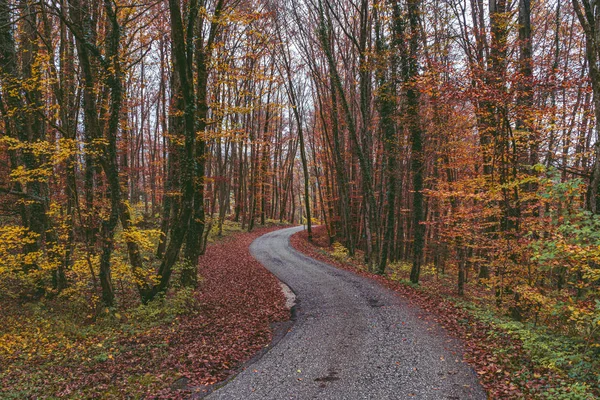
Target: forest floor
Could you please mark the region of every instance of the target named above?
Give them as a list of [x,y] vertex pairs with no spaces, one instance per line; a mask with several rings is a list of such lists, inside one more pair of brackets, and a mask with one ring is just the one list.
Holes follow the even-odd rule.
[[273,323],[288,319],[290,315],[278,280],[250,255],[249,246],[255,238],[280,227],[270,226],[247,233],[230,223],[224,238],[214,238],[200,262],[200,288],[196,291],[175,290],[165,299],[146,306],[136,306],[103,312],[91,319],[81,315],[81,308],[63,299],[45,300],[37,302],[2,304],[0,317],[0,399],[53,398],[186,398],[195,390],[204,390],[207,386],[226,379],[244,362],[271,343]]
[[351,258],[329,243],[326,229],[322,226],[314,228],[312,243],[308,241],[307,231],[302,231],[291,237],[290,242],[295,249],[316,259],[372,279],[393,290],[423,311],[423,318],[439,323],[453,336],[463,341],[465,350],[464,359],[476,370],[481,383],[488,393],[489,398],[516,399],[526,398],[584,400],[600,398],[600,389],[597,379],[599,361],[583,351],[580,343],[574,343],[573,339],[555,334],[542,326],[516,322],[494,311],[492,292],[481,285],[470,284],[464,296],[459,296],[450,290],[453,276],[437,274],[423,267],[421,285],[414,285],[405,279],[410,274],[410,265],[394,264],[384,276],[371,273],[362,260],[362,255],[358,254]]

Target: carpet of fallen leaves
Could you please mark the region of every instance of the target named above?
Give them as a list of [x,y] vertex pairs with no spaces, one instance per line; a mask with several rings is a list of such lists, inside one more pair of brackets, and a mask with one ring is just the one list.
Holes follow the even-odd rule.
[[[278,227],[257,229],[251,233],[239,233],[210,245],[200,262],[199,274],[202,278],[199,290],[193,294],[196,300],[189,310],[163,323],[146,328],[137,326],[124,315],[111,325],[99,327],[84,323],[61,326],[58,318],[45,318],[39,313],[11,313],[6,310],[0,310],[3,323],[13,325],[0,333],[0,343],[6,343],[4,350],[0,345],[0,398],[183,398],[212,384],[225,380],[243,363],[270,343],[272,336],[272,323],[288,319],[290,313],[285,307],[285,299],[276,278],[249,254],[249,245],[257,237]],[[143,312],[156,312],[156,318],[161,319],[160,307]]]
[[[375,280],[398,293],[412,304],[423,310],[423,318],[439,323],[453,336],[461,340],[464,345],[464,358],[476,371],[483,386],[491,399],[540,398],[545,389],[564,378],[547,369],[534,365],[523,348],[522,343],[507,333],[498,330],[478,320],[465,310],[456,306],[453,301],[454,296],[447,287],[432,279],[426,282],[427,289],[416,288],[388,277],[368,272],[365,266],[353,260],[347,261],[336,259],[331,255],[333,247],[329,245],[327,234],[323,226],[314,228],[312,243],[308,241],[307,231],[302,231],[292,236],[291,243],[297,250],[317,259]],[[474,300],[476,297],[473,293],[470,299],[468,295],[461,300]]]

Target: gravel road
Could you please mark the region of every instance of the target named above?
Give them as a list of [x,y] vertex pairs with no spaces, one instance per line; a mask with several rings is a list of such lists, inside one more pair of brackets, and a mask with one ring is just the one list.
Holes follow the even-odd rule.
[[460,344],[449,336],[436,324],[419,318],[420,311],[394,293],[375,282],[310,258],[294,250],[289,242],[290,236],[303,228],[299,227],[271,232],[255,240],[250,249],[254,257],[292,289],[297,296],[296,321],[291,330],[267,353],[224,386],[211,394],[208,399],[242,400],[324,399],[487,399],[472,369],[462,361]]

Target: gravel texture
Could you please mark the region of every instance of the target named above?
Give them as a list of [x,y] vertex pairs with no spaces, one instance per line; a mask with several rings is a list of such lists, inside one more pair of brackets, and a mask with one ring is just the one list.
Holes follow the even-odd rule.
[[460,344],[449,336],[436,324],[420,317],[420,310],[375,282],[310,258],[294,250],[289,242],[290,236],[303,228],[298,227],[275,231],[260,237],[253,242],[250,249],[254,257],[292,289],[297,296],[295,310],[296,322],[284,338],[256,362],[246,367],[239,375],[207,398],[212,399],[259,399],[263,400],[310,399],[486,399],[485,393],[472,369],[463,361]]

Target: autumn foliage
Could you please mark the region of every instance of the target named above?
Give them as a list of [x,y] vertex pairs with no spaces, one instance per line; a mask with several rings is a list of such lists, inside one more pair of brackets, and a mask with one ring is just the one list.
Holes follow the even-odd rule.
[[[339,257],[360,255],[369,270],[380,275],[396,275],[425,287],[430,275],[445,277],[443,287],[459,296],[481,292],[481,303],[492,308],[494,315],[570,338],[581,358],[567,361],[577,371],[587,368],[600,349],[600,147],[597,143],[600,114],[600,47],[597,30],[600,18],[589,0],[506,1],[426,0],[198,0],[152,2],[71,0],[42,2],[0,0],[0,302],[19,306],[59,300],[91,319],[150,303],[174,292],[196,290],[207,242],[225,231],[230,220],[249,232],[274,220],[306,224],[310,237],[313,222],[322,224]],[[576,390],[585,393],[593,385],[587,377]]]

